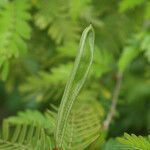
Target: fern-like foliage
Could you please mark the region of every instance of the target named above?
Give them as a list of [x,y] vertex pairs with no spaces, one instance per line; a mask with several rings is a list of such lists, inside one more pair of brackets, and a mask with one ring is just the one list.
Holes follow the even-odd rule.
[[0,146],[0,150],[3,148],[2,150],[7,150],[8,146],[11,150],[14,148],[16,148],[19,150],[25,149],[26,150],[42,150],[40,149],[47,150],[52,150],[54,147],[54,135],[53,137],[55,127],[56,125],[56,115],[57,115],[55,111],[51,111],[47,110],[44,115],[38,111],[34,110],[27,110],[24,112],[19,112],[17,116],[8,117],[8,118],[3,121],[2,134],[0,140],[1,141]]
[[145,30],[141,32],[133,36],[133,37],[130,41],[129,45],[125,47],[121,56],[119,60],[118,66],[120,71],[124,71],[135,58],[137,58],[137,56],[143,51],[146,58],[147,56],[148,61],[150,61],[150,36],[148,31],[146,30]]
[[[62,64],[58,66],[51,69],[51,73],[44,72],[42,71],[38,73],[38,75],[34,76],[36,75],[31,76],[28,78],[26,83],[20,86],[20,91],[21,91],[26,95],[28,95],[24,98],[27,100],[33,99],[38,102],[42,102],[44,99],[45,101],[51,97],[51,99],[56,100],[58,100],[62,95],[64,86],[68,78],[70,70],[71,70],[72,64],[73,63],[67,63],[66,65]],[[60,88],[58,89],[58,84]],[[32,84],[32,86],[29,85]],[[62,76],[59,75],[61,74]]]
[[137,0],[139,1],[135,0],[131,0],[133,1],[127,0],[122,0],[120,3],[120,11],[125,11],[129,9],[132,9],[137,6],[143,3],[145,3],[145,0]]
[[99,137],[100,133],[101,125],[100,127],[101,108],[97,102],[98,101],[92,101],[94,100],[87,101],[87,99],[78,99],[78,100],[74,105],[69,116],[66,126],[66,130],[65,132],[63,141],[62,146],[64,150],[84,150],[87,146],[93,142]]
[[83,1],[77,0],[58,0],[54,1],[44,0],[42,1],[38,0],[35,5],[35,6],[37,9],[37,11],[34,17],[35,19],[35,24],[41,29],[47,29],[48,34],[54,41],[55,39],[56,44],[59,44],[63,42],[66,43],[67,41],[67,43],[71,41],[75,42],[76,41],[79,39],[79,31],[81,31],[81,29],[79,26],[79,20],[81,19],[89,23],[92,22],[92,24],[97,25],[101,24],[98,22],[100,22],[97,18],[97,17],[93,12],[90,5],[88,4],[91,4],[91,0],[81,0]]
[[[56,144],[59,148],[63,148],[67,145],[66,142],[65,137],[67,129],[67,125],[69,120],[69,118],[71,111],[72,110],[76,99],[86,79],[90,68],[92,63],[93,58],[94,42],[94,32],[92,27],[91,25],[85,29],[82,35],[80,42],[79,49],[74,65],[73,69],[70,75],[70,77],[67,83],[61,103],[58,113],[57,121],[56,130],[55,136]],[[90,139],[89,144],[91,141]],[[89,47],[86,46],[88,45]],[[88,36],[88,40],[87,38]]]
[[139,44],[140,40],[139,35],[135,35],[133,39],[131,39],[129,45],[125,47],[121,56],[118,63],[119,69],[122,73],[129,65],[140,53],[141,52],[139,46],[140,46]]
[[47,135],[44,129],[39,126],[37,127],[35,127],[33,123],[33,125],[25,125],[27,124],[19,125],[21,124],[14,125],[14,126],[8,123],[7,120],[4,120],[3,125],[2,136],[1,134],[0,141],[0,150],[14,150],[12,149],[21,150],[40,150],[42,149],[47,150],[50,148],[51,144],[51,139]]
[[47,130],[48,133],[52,133],[55,127],[55,122],[56,118],[55,118],[53,114],[53,116],[47,111],[44,115],[38,111],[34,110],[27,110],[23,112],[19,112],[17,116],[13,116],[9,117],[6,119],[5,119],[9,124],[14,125],[25,125],[23,124],[29,125],[34,124],[35,127],[38,127],[39,126],[45,130]]
[[27,21],[30,19],[30,15],[28,11],[29,7],[30,7],[29,2],[28,0],[21,1],[19,0],[13,0],[15,1],[10,1],[3,3],[0,6],[0,50],[0,69],[2,70],[1,77],[4,81],[6,79],[9,69],[9,59],[14,58],[12,57],[17,57],[22,53],[23,53],[27,50],[27,46],[26,45],[25,40],[30,38],[30,29],[29,25]]
[[[38,111],[32,110],[28,110],[24,112],[19,112],[17,116],[9,117],[3,121],[2,134],[0,138],[0,150],[7,150],[15,148],[19,150],[25,149],[26,150],[41,150],[39,149],[48,150],[53,150],[54,146],[54,136],[56,125],[57,113],[58,109],[56,107],[55,111],[47,110],[44,115]],[[85,92],[80,96],[79,96],[69,116],[68,122],[67,125],[67,129],[65,133],[63,149],[66,150],[78,150],[78,149],[82,150],[84,149],[93,141],[99,136],[101,127],[100,124],[101,117],[103,116],[103,113],[101,105],[91,97],[85,98],[86,92]],[[22,139],[22,143],[19,139],[20,138],[24,138]],[[6,138],[7,135],[7,140]]]
[[130,134],[125,133],[123,138],[117,138],[120,143],[122,144],[121,149],[134,150],[150,150],[150,137],[146,138],[145,138],[141,136],[137,136],[133,134],[129,135]]
[[91,1],[92,0],[81,0],[83,1],[77,0],[73,0],[71,1],[70,2],[70,14],[73,20],[75,20],[80,16],[82,15],[79,13],[82,13],[82,11],[80,11],[86,9]]
[[65,0],[58,0],[54,1],[44,0],[43,1],[39,1],[36,6],[38,10],[36,14],[35,15],[35,24],[41,29],[46,29],[44,28],[48,27],[48,34],[52,37],[50,38],[54,39],[57,44],[61,44],[59,43],[65,40],[67,40],[68,41],[78,39],[79,36],[77,32],[79,29],[79,28],[76,23],[70,20],[69,17],[70,17],[68,11],[67,13],[67,8],[68,8]]
[[145,57],[147,57],[147,58],[150,63],[150,34],[148,33],[144,33],[143,36],[144,37],[141,43],[141,48],[145,53]]
[[[88,145],[97,139],[100,134],[100,119],[103,115],[103,110],[101,106],[97,101],[93,100],[92,91],[88,98],[86,94],[91,92],[84,91],[80,96],[79,94],[82,87],[86,79],[93,61],[94,41],[94,32],[91,25],[85,29],[82,35],[79,47],[78,55],[77,55],[74,66],[67,84],[59,109],[53,107],[55,111],[48,110],[44,115],[37,111],[28,110],[24,112],[19,112],[17,116],[8,118],[3,121],[2,134],[0,138],[0,149],[7,150],[17,149],[18,150],[22,149],[25,150],[41,150],[39,149],[48,150],[53,150],[53,148],[57,148],[65,150],[81,150],[85,149]],[[56,144],[54,147],[54,142]]]

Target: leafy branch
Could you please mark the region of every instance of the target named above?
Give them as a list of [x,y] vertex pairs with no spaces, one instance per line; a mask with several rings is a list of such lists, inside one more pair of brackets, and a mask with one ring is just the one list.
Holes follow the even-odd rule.
[[30,27],[28,23],[29,20],[31,16],[30,15],[28,11],[30,7],[28,0],[21,1],[19,0],[16,0],[12,1],[7,1],[4,3],[0,5],[0,49],[0,65],[1,77],[4,81],[6,79],[8,74],[9,68],[9,62],[11,58],[17,57],[21,54],[27,51],[27,46],[25,40],[28,40],[30,37]]
[[148,136],[148,138],[143,137],[141,136],[137,136],[134,134],[128,135],[130,134],[124,133],[124,137],[118,137],[117,140],[120,141],[118,142],[122,144],[121,149],[136,150],[149,150],[150,148],[150,136]]
[[[85,29],[82,34],[80,42],[79,49],[77,56],[75,60],[74,66],[71,73],[64,92],[58,113],[58,115],[56,127],[56,131],[55,135],[56,145],[58,148],[62,148],[64,145],[65,133],[67,128],[68,119],[71,112],[72,108],[79,93],[86,79],[93,61],[94,42],[94,33],[93,28],[91,25]],[[85,45],[88,43],[89,41],[89,45]],[[88,48],[90,48],[89,52],[88,49]],[[88,37],[88,41],[87,43],[87,39]],[[85,50],[86,47],[86,52]]]

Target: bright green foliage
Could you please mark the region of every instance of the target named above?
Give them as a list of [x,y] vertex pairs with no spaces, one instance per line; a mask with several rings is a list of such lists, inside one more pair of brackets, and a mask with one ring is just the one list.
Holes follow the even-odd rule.
[[4,81],[7,77],[9,68],[9,62],[11,58],[17,57],[23,53],[27,50],[27,46],[24,40],[29,39],[30,37],[30,28],[27,22],[29,20],[30,16],[29,12],[26,10],[28,10],[30,6],[28,0],[24,0],[23,2],[19,0],[15,0],[15,1],[5,3],[0,5],[0,26],[1,24],[0,31],[0,63],[1,77]]
[[128,135],[130,134],[124,133],[124,137],[119,137],[115,140],[116,139],[111,139],[104,145],[103,149],[106,150],[125,150],[123,149],[130,150],[149,150],[150,148],[150,140],[149,135],[147,138],[142,136],[137,136],[134,134]]
[[33,150],[48,149],[50,146],[51,139],[47,136],[45,131],[42,128],[38,127],[34,127],[34,125],[27,126],[26,124],[21,125],[19,124],[18,124],[15,126],[10,125],[7,121],[7,120],[3,122],[3,128],[1,137],[0,142],[0,149],[3,150],[14,150],[12,149],[21,150]]
[[121,145],[118,141],[114,139],[109,139],[111,140],[107,141],[108,142],[104,145],[103,150],[121,150]]
[[130,9],[131,9],[145,2],[147,0],[122,0],[122,2],[120,4],[120,11],[124,11]]
[[[37,102],[41,102],[43,99],[47,100],[47,96],[50,96],[56,99],[62,94],[63,90],[63,89],[60,89],[58,95],[54,95],[58,88],[58,84],[61,88],[63,88],[63,86],[66,82],[69,75],[69,71],[71,71],[72,64],[69,63],[65,65],[61,65],[56,68],[52,68],[51,73],[43,72],[39,72],[39,74],[35,76],[30,76],[25,84],[23,84],[20,88],[21,91],[28,94],[28,97],[25,99],[29,99],[28,100],[34,97]],[[32,86],[29,85],[33,84],[32,85]],[[62,76],[59,75],[61,74]]]
[[[77,53],[80,36],[85,27],[92,23],[95,33],[95,46],[92,66],[90,70],[88,78],[82,90],[76,99],[66,123],[65,142],[63,138],[63,146],[66,148],[94,150],[106,150],[125,148],[127,147],[114,139],[124,133],[124,132],[147,136],[150,130],[150,68],[149,64],[150,56],[149,44],[150,28],[150,0],[123,0],[119,1],[113,0],[0,0],[0,96],[0,123],[4,119],[8,117],[7,122],[10,129],[8,141],[10,142],[16,127],[20,128],[19,133],[24,132],[23,127],[25,125],[29,128],[34,125],[34,129],[39,128],[51,140],[45,145],[50,145],[47,150],[53,150],[56,145],[54,134],[55,134],[58,110],[67,81]],[[123,72],[123,77],[115,114],[110,123],[108,131],[103,130],[103,125],[112,103],[112,97],[114,94],[114,88],[117,81],[117,72]],[[82,76],[84,71],[77,73],[77,80]],[[87,42],[86,53],[90,50]],[[81,116],[88,120],[82,121]],[[7,37],[11,35],[11,39]],[[17,140],[14,142],[19,144]],[[23,145],[26,144],[24,140]]]
[[43,149],[47,150],[48,148],[52,149],[53,146],[54,148],[53,138],[52,134],[53,136],[55,126],[56,118],[56,113],[48,111],[44,115],[37,111],[34,111],[28,110],[24,112],[19,112],[17,116],[11,117],[8,118],[3,121],[3,125],[2,130],[3,135],[1,136],[0,143],[0,149],[5,150],[9,147],[10,150],[17,148],[18,150],[22,149],[27,150],[38,150]]
[[148,62],[150,59],[150,37],[149,32],[144,32],[140,33],[136,35],[135,36],[130,42],[130,44],[126,47],[124,49],[122,55],[119,60],[119,69],[120,71],[124,71],[130,64],[134,59],[138,57],[141,52],[144,51],[146,58],[147,56]]
[[148,139],[141,136],[137,136],[133,134],[129,135],[130,134],[125,133],[123,138],[118,138],[118,141],[123,145],[121,149],[136,150],[149,150],[150,148],[150,140],[149,136]]
[[[42,100],[48,101],[47,100],[49,97],[53,97],[54,100],[57,100],[62,94],[64,86],[67,81],[69,74],[70,71],[73,64],[72,62],[69,62],[65,64],[61,64],[56,67],[52,67],[51,70],[51,72],[39,71],[39,73],[28,77],[26,82],[20,86],[20,91],[28,95],[24,98],[27,100],[29,100],[33,98],[38,102],[42,102]],[[104,51],[100,52],[99,52],[98,48],[95,48],[94,58],[93,63],[92,71],[90,72],[90,76],[94,78],[98,78],[100,76],[104,73],[110,70],[111,62],[113,58],[112,57],[109,53]],[[57,51],[60,53],[60,57],[70,58],[74,58],[74,54],[75,56],[77,46],[74,44],[73,48],[71,45],[73,43],[70,43],[62,47],[59,47]],[[71,51],[66,51],[69,49]],[[60,88],[58,89],[58,84]],[[100,67],[101,69],[98,68]],[[60,75],[61,73],[61,77]]]
[[44,29],[47,27],[48,27],[48,33],[58,44],[64,40],[70,41],[71,40],[76,39],[78,38],[77,31],[79,30],[78,26],[77,28],[73,28],[77,25],[75,24],[77,23],[69,21],[68,18],[69,18],[68,13],[66,10],[67,9],[67,5],[64,5],[65,1],[61,0],[52,1],[46,0],[42,1],[39,1],[36,6],[39,11],[35,14],[35,23],[39,28]]
[[141,6],[145,7],[144,11],[145,17],[145,19],[149,19],[150,17],[150,4],[149,0],[122,0],[120,3],[119,8],[120,12],[125,12],[123,11],[131,10],[137,7]]
[[[76,99],[86,79],[90,69],[93,60],[94,42],[94,31],[91,25],[85,29],[82,35],[80,43],[79,48],[78,54],[75,61],[74,66],[67,84],[62,101],[59,108],[57,118],[55,112],[49,111],[46,113],[46,117],[37,111],[31,111],[21,112],[15,117],[11,117],[3,121],[2,133],[0,147],[5,150],[8,146],[10,150],[14,148],[23,149],[30,149],[28,150],[37,149],[47,149],[51,147],[51,150],[54,146],[54,143],[51,142],[55,139],[56,147],[62,148],[67,150],[72,149],[85,149],[88,145],[99,137],[100,133],[100,119],[103,115],[102,109],[100,105],[90,99],[80,99],[81,97],[78,98],[78,102]],[[55,138],[53,136],[55,132]]]
[[[64,148],[69,144],[64,143],[64,141],[66,142],[65,138],[67,127],[68,121],[71,111],[72,110],[76,99],[86,79],[93,60],[94,42],[94,32],[92,27],[91,25],[85,29],[81,37],[78,54],[77,54],[75,62],[73,68],[66,86],[64,94],[62,98],[62,99],[58,113],[57,124],[55,137],[56,139],[56,143],[59,148]],[[90,142],[89,140],[87,144]],[[90,48],[90,49],[87,48],[91,47]],[[93,128],[95,127],[93,126],[92,126]],[[88,45],[89,47],[86,46]]]
[[70,14],[73,20],[77,19],[81,14],[82,13],[81,10],[85,10],[88,6],[91,1],[92,0],[81,0],[83,1],[77,0],[71,0],[70,3]]
[[141,48],[145,53],[146,58],[147,56],[148,61],[150,61],[150,34],[148,33],[147,33],[142,37],[144,37],[142,42],[141,44]]
[[[74,150],[81,149],[79,150],[84,150],[87,146],[93,142],[100,136],[101,136],[101,131],[100,120],[102,112],[101,111],[101,106],[95,101],[90,101],[78,99],[78,102],[75,103],[73,108],[69,116],[68,121],[66,125],[66,129],[62,145],[63,149],[70,150],[70,149]],[[98,112],[100,113],[97,113]]]
[[146,9],[145,18],[148,19],[150,18],[150,2],[147,2]]
[[45,115],[41,114],[39,111],[35,111],[27,110],[24,112],[19,112],[17,116],[11,117],[10,117],[6,119],[9,124],[15,125],[19,124],[22,125],[26,124],[27,125],[35,124],[33,125],[38,127],[39,126],[45,129],[50,129],[50,130],[54,129],[54,124],[56,123],[51,120],[55,120],[53,119],[55,118],[48,114],[50,113],[46,112]]
[[[30,150],[38,150],[42,149],[47,150],[50,148],[50,150],[53,150],[54,146],[54,136],[53,136],[55,131],[56,125],[57,112],[48,110],[46,111],[45,115],[44,115],[40,113],[41,112],[28,110],[24,112],[19,112],[17,116],[7,118],[3,122],[2,132],[3,134],[0,139],[0,149],[5,150],[8,148],[10,150],[15,148],[19,150],[21,149]],[[65,146],[64,146],[66,150],[71,149],[83,149],[99,136],[100,132],[100,119],[103,115],[103,113],[101,107],[98,102],[94,101],[90,99],[83,99],[80,97],[71,112],[67,125],[67,129],[65,137]]]
[[[53,39],[54,39],[57,44],[59,44],[62,42],[66,42],[67,40],[67,44],[70,41],[78,40],[79,38],[78,32],[80,31],[80,27],[78,25],[76,21],[81,17],[88,21],[92,19],[92,23],[99,24],[100,24],[96,17],[93,13],[91,14],[89,3],[90,3],[90,0],[76,1],[78,0],[58,0],[54,1],[45,0],[41,1],[36,2],[35,6],[38,10],[38,11],[35,15],[35,24],[41,29],[49,28],[48,29],[48,35]],[[82,8],[82,13],[81,11]]]
[[125,47],[124,52],[123,51],[121,58],[120,56],[119,65],[119,70],[123,72],[130,64],[133,60],[133,59],[137,57],[140,52],[139,49],[139,47],[135,45],[136,46],[130,45],[132,46]]

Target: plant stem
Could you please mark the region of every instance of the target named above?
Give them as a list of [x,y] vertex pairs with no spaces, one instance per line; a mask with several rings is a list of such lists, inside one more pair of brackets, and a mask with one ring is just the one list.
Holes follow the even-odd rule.
[[122,76],[123,76],[122,72],[118,72],[117,74],[117,78],[116,83],[112,97],[112,102],[109,113],[108,114],[106,118],[106,119],[103,124],[103,128],[104,130],[108,130],[111,122],[114,116],[115,116],[116,108],[118,101],[118,99],[120,91],[122,80]]

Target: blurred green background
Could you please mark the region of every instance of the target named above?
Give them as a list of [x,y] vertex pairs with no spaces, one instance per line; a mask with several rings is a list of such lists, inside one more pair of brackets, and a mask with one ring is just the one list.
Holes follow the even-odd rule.
[[91,23],[95,31],[95,53],[94,60],[90,76],[83,91],[82,98],[84,99],[88,98],[99,102],[101,106],[102,118],[104,121],[111,105],[113,92],[117,77],[118,72],[123,72],[123,78],[115,117],[112,121],[109,129],[108,138],[122,135],[125,132],[146,135],[150,132],[150,0],[0,0],[0,122],[6,117],[17,114],[18,111],[29,109],[37,109],[43,112],[50,104],[59,105],[68,76],[76,55],[81,34],[85,27]]

